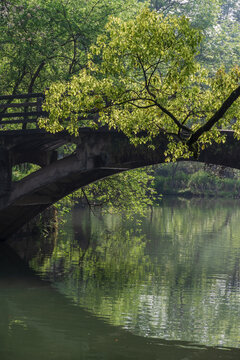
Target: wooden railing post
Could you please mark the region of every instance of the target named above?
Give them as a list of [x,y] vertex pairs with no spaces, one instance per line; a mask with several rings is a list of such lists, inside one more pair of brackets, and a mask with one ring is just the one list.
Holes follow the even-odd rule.
[[[39,114],[37,117],[41,116],[42,112],[42,109],[43,97],[37,97],[37,111]],[[39,128],[37,121],[36,122],[36,127]]]
[[24,109],[24,121],[22,125],[22,129],[25,130],[27,127],[27,121],[28,119],[27,114],[28,110],[28,106],[25,106]]
[[40,115],[42,111],[42,107],[43,97],[38,97],[37,100],[37,111]]

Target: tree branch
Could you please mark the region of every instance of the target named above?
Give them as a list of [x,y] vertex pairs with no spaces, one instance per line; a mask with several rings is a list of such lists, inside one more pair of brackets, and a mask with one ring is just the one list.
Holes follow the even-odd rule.
[[163,112],[170,117],[173,121],[178,127],[180,129],[182,129],[186,131],[191,132],[191,130],[187,127],[181,124],[178,120],[171,112],[161,105],[160,105],[156,99],[156,95],[150,91],[152,90],[149,89],[149,85],[147,77],[146,71],[142,62],[140,56],[137,55],[137,58],[139,62],[142,69],[145,83],[145,87],[148,93],[154,100],[153,100],[156,106]]
[[149,108],[157,106],[155,104],[143,106],[141,106],[131,102],[128,102],[129,104],[137,108],[142,109],[148,109]]
[[71,63],[69,67],[69,74],[72,74],[72,70],[76,61],[77,46],[76,42],[76,38],[73,38],[73,57]]
[[148,85],[149,87],[152,77],[156,71],[158,66],[159,65],[161,61],[161,56],[154,66],[154,68],[149,77],[148,81]]
[[240,95],[240,86],[237,87],[230,95],[221,106],[209,120],[194,133],[192,134],[190,138],[187,142],[187,145],[190,146],[194,144],[199,139],[202,134],[208,131],[224,116],[227,111],[231,106],[238,98]]
[[28,88],[28,93],[32,93],[34,84],[39,74],[43,68],[45,64],[45,60],[43,60],[39,65],[31,80],[30,84]]

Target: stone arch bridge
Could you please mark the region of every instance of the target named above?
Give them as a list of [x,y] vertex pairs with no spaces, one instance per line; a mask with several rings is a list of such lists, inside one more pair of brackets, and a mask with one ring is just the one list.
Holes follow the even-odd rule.
[[[10,236],[39,213],[63,197],[84,186],[95,181],[120,172],[149,165],[163,163],[165,159],[164,154],[167,144],[166,138],[160,135],[156,142],[156,149],[152,150],[144,146],[134,147],[123,134],[103,129],[95,131],[83,127],[78,138],[73,138],[66,133],[52,134],[39,130],[5,131],[0,132],[0,237],[3,241]],[[240,170],[240,142],[235,140],[232,133],[228,131],[226,144],[215,145],[200,154],[198,161],[206,163],[227,166]],[[42,166],[39,170],[17,182],[11,180],[12,166],[23,163],[33,163]],[[57,150],[63,145],[68,143],[76,143],[76,149],[72,154],[63,158],[58,158]]]
[[[8,114],[3,111],[0,120],[4,117],[11,118],[15,116],[23,116],[23,120],[5,121],[1,124],[13,122],[23,124],[22,129],[4,131],[4,126],[0,132],[0,240],[4,241],[35,216],[60,199],[74,191],[88,184],[120,172],[149,165],[163,163],[165,159],[164,154],[168,141],[164,135],[160,135],[156,141],[156,148],[153,150],[143,145],[136,147],[130,144],[126,136],[121,133],[103,128],[96,130],[81,127],[78,137],[73,137],[64,132],[55,134],[51,134],[37,128],[29,130],[26,125],[29,116],[41,115],[39,94],[37,94],[37,101],[20,104],[16,103],[8,105],[11,109],[22,106],[26,108],[33,105],[38,107],[38,111],[12,112]],[[226,132],[227,140],[225,144],[211,146],[206,151],[202,151],[197,161],[240,169],[240,142],[235,139],[232,132]],[[12,166],[24,163],[31,163],[40,165],[40,169],[17,182],[12,182]],[[59,158],[58,151],[61,146],[74,142],[76,149],[72,154],[63,158]],[[0,105],[0,109],[6,110],[6,104]],[[6,100],[6,96],[0,96],[0,100]],[[19,94],[18,99],[25,96]],[[30,118],[30,122],[37,121]]]

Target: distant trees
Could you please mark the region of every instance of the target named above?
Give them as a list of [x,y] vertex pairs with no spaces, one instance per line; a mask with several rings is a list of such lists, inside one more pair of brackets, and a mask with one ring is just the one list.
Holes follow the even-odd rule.
[[203,32],[204,37],[200,47],[200,53],[197,58],[206,66],[214,72],[219,67],[224,64],[225,67],[229,69],[234,65],[239,64],[240,52],[240,6],[238,0],[161,0],[151,0],[150,3],[152,8],[164,13],[165,15],[170,14],[184,15],[190,19],[192,26],[199,29]]
[[137,4],[135,0],[112,0],[108,1],[102,0],[72,0],[68,1],[56,0],[1,0],[0,6],[0,94],[42,91],[53,82],[68,80],[73,74],[77,74],[86,64],[88,51],[90,46],[104,29],[105,24],[110,14],[127,17],[136,10]]

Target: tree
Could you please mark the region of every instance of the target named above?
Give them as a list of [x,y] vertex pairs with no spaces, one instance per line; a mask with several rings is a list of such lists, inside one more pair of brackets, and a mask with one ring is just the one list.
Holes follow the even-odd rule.
[[220,10],[216,18],[214,26],[206,33],[206,39],[204,43],[204,50],[206,55],[203,54],[203,60],[205,61],[213,68],[222,64],[224,64],[226,68],[230,69],[233,65],[239,64],[240,48],[240,25],[238,17],[239,9],[239,2],[236,0],[222,0]]
[[204,35],[204,39],[201,43],[200,52],[198,56],[198,60],[214,72],[216,68],[223,64],[229,69],[239,63],[240,48],[239,50],[240,43],[239,4],[239,0],[186,0],[182,1],[168,0],[151,0],[150,5],[152,8],[162,12],[166,15],[169,14],[184,15],[189,18],[192,25],[196,28],[201,29]]
[[88,56],[88,66],[68,82],[54,83],[46,93],[45,110],[49,111],[49,118],[40,120],[40,125],[50,131],[54,132],[66,129],[72,134],[77,134],[80,126],[96,126],[100,123],[122,131],[129,137],[130,141],[136,144],[145,143],[152,145],[155,137],[162,133],[166,134],[169,138],[168,159],[185,158],[197,153],[199,146],[204,147],[214,141],[218,142],[225,141],[219,129],[230,126],[230,122],[234,117],[235,123],[232,127],[240,137],[240,108],[239,104],[240,88],[239,84],[240,76],[240,68],[236,66],[227,73],[222,67],[212,77],[196,60],[202,37],[200,31],[192,27],[188,19],[171,15],[167,16],[145,8],[134,18],[126,21],[113,17],[106,26],[106,31],[98,39],[96,45],[92,46]]
[[102,0],[71,0],[67,1],[57,0],[3,0],[0,5],[0,76],[1,80],[0,87],[0,94],[12,94],[24,92],[42,91],[54,81],[69,79],[72,75],[77,73],[86,65],[86,55],[90,46],[101,32],[110,14],[126,17],[135,11],[137,4],[135,0],[112,0],[108,1]]
[[[28,93],[42,91],[56,81],[66,81],[87,66],[87,54],[91,46],[96,40],[98,35],[104,31],[104,27],[110,14],[126,19],[132,16],[139,7],[137,0],[71,0],[67,1],[59,0],[5,0],[0,3],[0,93],[7,94]],[[119,207],[137,207],[143,209],[143,204],[149,202],[145,193],[149,188],[147,183],[152,181],[151,177],[141,171],[136,170],[132,175],[127,174],[109,179],[91,187],[91,191],[94,192],[95,198],[99,195],[103,201],[113,205],[114,199],[116,200],[121,186],[122,194],[128,194],[122,203],[118,202]],[[35,170],[35,166],[28,164],[28,173],[21,165],[16,167],[13,175],[17,181]],[[123,190],[122,178],[129,179]],[[1,129],[10,129],[2,120]],[[91,201],[90,191],[85,188],[85,192]],[[138,181],[141,175],[141,187]],[[137,190],[139,195],[137,202],[136,197]],[[140,198],[143,203],[140,207]],[[103,194],[104,189],[106,194]]]
[[70,209],[73,202],[78,202],[80,201],[92,208],[93,213],[95,213],[95,206],[100,207],[108,212],[124,213],[127,218],[131,218],[132,216],[137,214],[142,216],[146,216],[146,211],[153,203],[157,199],[159,199],[154,188],[154,182],[153,171],[145,168],[141,168],[121,173],[91,184],[75,192],[74,195],[70,195],[61,200],[58,207],[62,210]]

